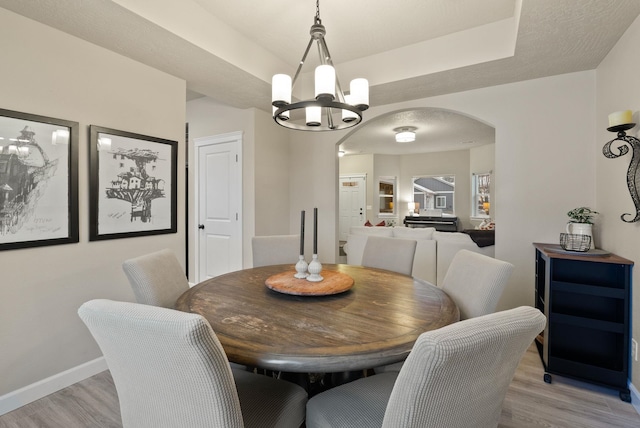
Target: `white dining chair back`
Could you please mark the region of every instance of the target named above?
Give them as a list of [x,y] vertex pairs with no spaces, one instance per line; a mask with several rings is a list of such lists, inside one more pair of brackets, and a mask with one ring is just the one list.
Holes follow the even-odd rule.
[[144,255],[124,261],[122,267],[131,285],[137,302],[144,304],[169,308],[173,308],[178,297],[189,288],[188,280],[175,254],[170,249],[165,249]]
[[460,311],[460,319],[466,319],[488,314],[494,312],[515,266],[510,263],[464,249],[457,252],[450,265],[441,287],[456,303]]
[[119,401],[123,428],[189,427],[223,427],[227,428],[260,427],[299,427],[303,422],[307,393],[299,385],[246,371],[231,370],[220,342],[207,321],[200,315],[147,305],[99,299],[87,302],[79,308],[78,314],[89,329],[102,351],[114,381]]
[[417,243],[416,240],[395,238],[378,236],[368,236],[364,249],[362,259],[362,265],[366,267],[370,267],[392,271],[406,275],[411,275],[413,266],[416,247]]
[[539,310],[531,307],[521,307],[459,322],[420,335],[400,372],[387,372],[360,379],[334,388],[312,397],[307,404],[306,428],[335,427],[432,428],[495,428],[498,424],[505,395],[521,358],[537,334],[544,329],[546,318]]
[[300,235],[274,235],[270,236],[256,236],[252,238],[253,267],[257,267],[282,264],[294,264],[298,261],[300,252]]

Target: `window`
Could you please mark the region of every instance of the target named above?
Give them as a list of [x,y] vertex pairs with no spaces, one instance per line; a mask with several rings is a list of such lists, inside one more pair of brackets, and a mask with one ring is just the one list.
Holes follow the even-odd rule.
[[396,177],[379,177],[379,217],[389,217],[395,215],[395,199],[396,181]]
[[490,218],[491,213],[490,208],[490,196],[491,172],[485,173],[476,173],[472,174],[472,196],[473,200],[472,207],[472,216],[478,218]]
[[423,176],[413,177],[413,185],[414,201],[417,205],[417,208],[421,210],[430,209],[440,209],[444,215],[455,215],[454,205],[455,193],[455,175],[438,175],[436,176]]

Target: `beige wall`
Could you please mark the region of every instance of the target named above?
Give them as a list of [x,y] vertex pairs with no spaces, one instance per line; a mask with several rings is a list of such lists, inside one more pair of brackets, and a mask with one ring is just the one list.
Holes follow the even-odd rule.
[[[596,203],[593,208],[600,212],[595,226],[596,244],[630,260],[640,264],[640,223],[625,223],[619,217],[625,213],[631,213],[632,219],[636,211],[626,184],[627,170],[631,161],[632,147],[627,155],[614,159],[609,159],[602,155],[602,148],[605,143],[615,138],[614,134],[606,131],[608,124],[608,114],[619,110],[632,110],[634,114],[634,122],[639,123],[640,99],[640,82],[638,78],[640,63],[637,53],[640,42],[640,20],[636,19],[620,40],[597,69],[597,115],[593,123],[596,140],[595,149],[596,155]],[[632,332],[636,340],[640,340],[640,294],[637,290],[640,283],[640,270],[636,265],[633,275],[634,290],[633,295],[633,307]],[[632,361],[633,384],[640,389],[640,362]],[[640,137],[637,126],[628,135]],[[612,148],[614,152],[622,144],[615,144]],[[640,155],[637,151],[634,156]]]
[[[289,134],[286,129],[280,126],[275,126],[274,122],[270,115],[262,111],[256,111],[256,128],[255,195],[256,206],[255,235],[260,236],[289,234],[289,207],[290,203],[289,174],[290,155],[289,150]],[[299,229],[290,233],[299,233]]]
[[[534,284],[534,255],[533,242],[557,242],[567,220],[566,213],[572,207],[595,204],[595,157],[599,149],[595,145],[593,124],[595,120],[595,71],[587,71],[480,89],[392,105],[370,108],[365,114],[366,121],[395,110],[423,107],[445,108],[461,112],[489,124],[496,129],[495,158],[496,203],[501,208],[496,213],[496,257],[515,263],[516,268],[499,308],[533,304]],[[292,181],[296,182],[292,189],[291,199],[303,206],[318,206],[321,214],[319,223],[322,230],[336,231],[337,185],[330,186],[325,184],[337,179],[338,164],[336,145],[349,134],[349,130],[328,133],[292,133]],[[320,258],[324,261],[336,260],[337,247],[336,233],[322,233],[319,245]],[[568,159],[580,168],[567,168]]]
[[[290,231],[289,212],[290,181],[289,170],[290,159],[289,150],[289,133],[283,127],[275,126],[269,114],[257,109],[240,110],[222,105],[207,97],[188,101],[186,109],[187,119],[189,125],[189,163],[194,163],[193,139],[239,131],[243,134],[242,156],[243,160],[243,189],[242,206],[243,236],[243,267],[252,267],[251,238],[256,236],[298,233]],[[195,263],[195,254],[197,217],[190,202],[188,231],[189,241],[189,264],[190,280],[194,281]],[[196,195],[194,185],[193,168],[189,168],[189,201],[194,202]]]
[[101,352],[77,315],[77,309],[83,302],[95,298],[133,300],[133,294],[121,268],[122,260],[164,248],[171,248],[184,264],[184,168],[178,167],[178,233],[145,237],[88,242],[88,126],[92,124],[179,141],[178,165],[184,165],[185,82],[168,75],[0,8],[0,35],[3,65],[0,69],[1,108],[75,121],[80,123],[79,154],[79,243],[0,252],[0,396],[99,357]]
[[[186,103],[186,119],[189,125],[189,164],[193,165],[195,161],[193,147],[193,139],[239,131],[242,132],[242,156],[243,182],[242,211],[243,225],[242,229],[243,237],[243,266],[250,266],[247,261],[251,259],[250,238],[254,235],[255,221],[255,173],[255,131],[254,114],[254,109],[242,110],[224,106],[207,97],[203,97]],[[193,202],[196,196],[194,185],[194,168],[189,168],[188,176],[189,198],[190,203],[189,212],[188,238],[189,244],[189,281],[195,281],[195,252],[197,224],[197,216],[193,208]]]

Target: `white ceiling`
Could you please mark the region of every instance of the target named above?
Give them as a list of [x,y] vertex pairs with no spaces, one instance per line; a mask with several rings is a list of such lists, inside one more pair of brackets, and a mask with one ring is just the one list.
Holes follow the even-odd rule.
[[[458,150],[464,150],[495,142],[495,129],[490,126],[476,120],[455,112],[432,108],[416,109],[397,111],[377,117],[360,126],[348,139],[341,143],[340,148],[348,155],[372,153],[379,154],[410,154]],[[396,143],[394,129],[407,124],[416,128],[416,141],[412,143]]]
[[[559,74],[594,69],[609,51],[640,12],[640,0],[404,0],[395,2],[378,0],[320,0],[320,16],[327,31],[326,40],[343,86],[354,77],[369,78],[371,106],[380,105]],[[309,39],[309,29],[315,15],[315,1],[311,0],[18,0],[0,0],[0,6],[186,80],[189,98],[205,95],[236,108],[257,108],[270,111],[270,77],[277,72],[293,73]],[[398,119],[426,121],[424,110],[412,116],[405,112]],[[381,120],[378,125],[397,127],[412,124]],[[468,137],[461,135],[454,138],[461,141]],[[439,117],[452,118],[443,112]]]

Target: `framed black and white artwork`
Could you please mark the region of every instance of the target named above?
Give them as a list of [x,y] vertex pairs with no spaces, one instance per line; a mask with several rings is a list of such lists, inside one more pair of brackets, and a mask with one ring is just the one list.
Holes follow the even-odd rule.
[[171,233],[177,232],[177,141],[153,137],[91,125],[90,130],[90,202],[89,241]]
[[79,123],[71,121],[10,110],[0,109],[0,250],[8,250],[41,246],[74,243],[79,242],[78,227],[78,149]]

